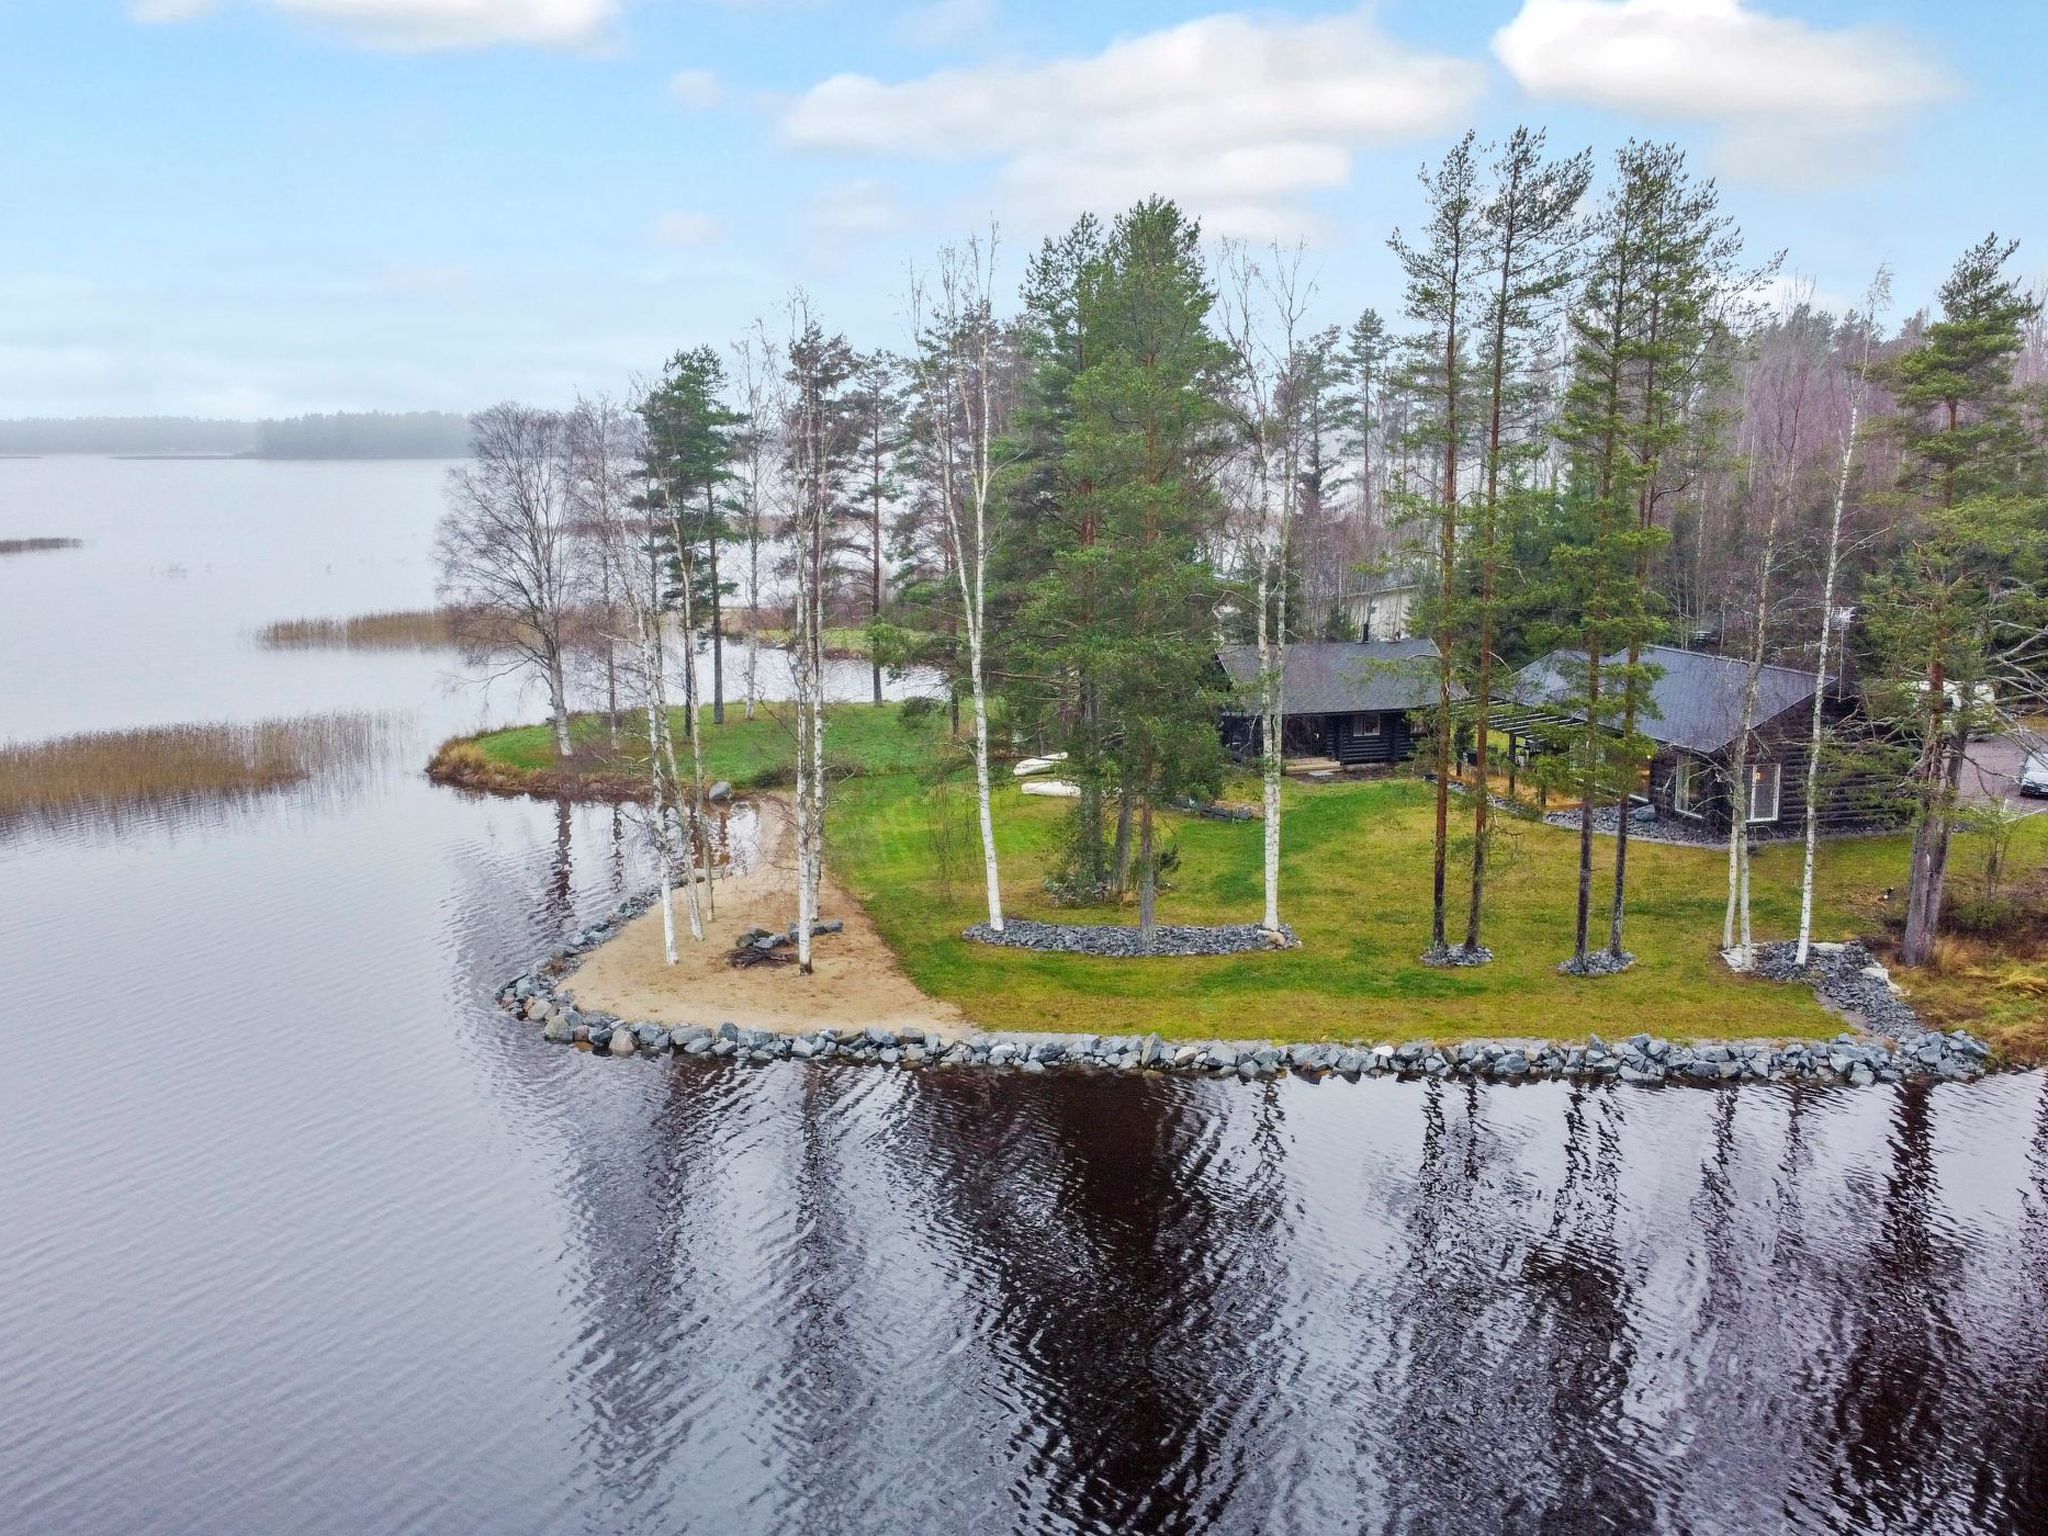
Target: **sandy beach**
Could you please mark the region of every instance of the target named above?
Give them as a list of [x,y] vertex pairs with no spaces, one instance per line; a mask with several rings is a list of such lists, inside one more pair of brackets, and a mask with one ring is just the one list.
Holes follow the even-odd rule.
[[861,906],[828,879],[821,893],[821,919],[844,921],[844,930],[815,939],[814,973],[806,977],[792,964],[733,968],[725,958],[749,927],[786,931],[795,917],[794,838],[789,805],[778,796],[751,802],[760,819],[759,840],[715,886],[716,914],[706,919],[706,940],[691,939],[681,891],[675,897],[679,960],[673,968],[664,962],[661,917],[658,906],[630,922],[616,938],[590,954],[566,986],[578,1006],[630,1019],[671,1024],[716,1024],[729,1021],[743,1027],[787,1033],[810,1031],[827,1024],[846,1029],[913,1026],[951,1038],[972,1029],[960,1011],[921,992],[905,975]]

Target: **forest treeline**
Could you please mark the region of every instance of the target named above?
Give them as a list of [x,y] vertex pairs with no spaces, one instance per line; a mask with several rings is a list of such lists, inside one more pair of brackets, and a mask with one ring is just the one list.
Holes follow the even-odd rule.
[[339,459],[460,458],[468,452],[469,417],[449,412],[345,412],[253,421],[181,417],[34,418],[0,421],[0,454],[225,455],[275,459]]
[[[882,667],[928,667],[944,678],[977,779],[990,926],[1004,923],[990,792],[990,743],[1062,753],[1078,790],[1051,885],[1077,904],[1136,896],[1148,930],[1162,861],[1155,811],[1217,793],[1227,768],[1216,720],[1230,699],[1215,651],[1226,640],[1258,647],[1258,684],[1235,704],[1259,716],[1266,835],[1265,926],[1280,928],[1281,742],[1289,645],[1355,634],[1352,596],[1391,575],[1421,591],[1413,621],[1442,657],[1428,762],[1436,796],[1432,962],[1483,963],[1491,803],[1450,792],[1454,755],[1486,760],[1516,667],[1555,651],[1568,688],[1525,773],[1582,801],[1577,916],[1567,968],[1590,974],[1627,964],[1628,816],[1597,865],[1594,816],[1632,793],[1649,757],[1653,644],[1717,651],[1744,663],[1750,682],[1733,777],[1741,778],[1761,667],[1773,662],[1852,682],[1863,699],[1861,750],[1890,775],[1915,824],[1904,960],[1925,962],[1938,924],[1965,752],[2048,699],[2043,313],[1997,236],[1964,243],[1947,282],[1896,320],[1884,269],[1839,313],[1818,304],[1790,260],[1758,252],[1675,147],[1631,142],[1602,167],[1525,129],[1492,146],[1466,135],[1423,174],[1415,211],[1389,238],[1406,280],[1400,312],[1327,316],[1304,252],[1206,246],[1188,214],[1155,197],[1106,222],[1087,216],[1028,255],[1011,305],[994,229],[945,249],[908,279],[902,344],[858,351],[802,297],[728,345],[687,349],[624,404],[600,398],[563,413],[507,404],[477,419],[477,464],[458,475],[442,542],[445,595],[534,637],[526,658],[548,677],[563,751],[575,638],[563,616],[600,610],[608,714],[664,698],[661,615],[676,612],[713,654],[714,730],[724,704],[723,639],[736,613],[793,633],[800,729],[799,850],[810,887],[823,854],[822,637],[828,624],[865,624]],[[1746,819],[1732,817],[1727,942],[1749,943]],[[679,759],[650,706],[650,761]],[[682,770],[656,809],[698,793]]]

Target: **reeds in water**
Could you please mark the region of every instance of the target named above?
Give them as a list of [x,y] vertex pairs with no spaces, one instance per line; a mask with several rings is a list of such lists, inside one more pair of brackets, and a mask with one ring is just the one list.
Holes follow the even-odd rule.
[[258,634],[259,644],[272,649],[404,649],[421,650],[451,648],[457,645],[454,616],[444,608],[379,612],[344,618],[319,618],[280,620],[265,626]]
[[57,537],[24,537],[20,538],[0,538],[0,557],[58,551],[82,547],[83,541],[75,538]]
[[365,766],[379,750],[390,723],[385,716],[336,713],[240,724],[188,724],[80,734],[24,745],[0,745],[0,828],[23,823],[57,824],[79,819],[118,818],[125,812],[248,799],[304,782],[320,771]]

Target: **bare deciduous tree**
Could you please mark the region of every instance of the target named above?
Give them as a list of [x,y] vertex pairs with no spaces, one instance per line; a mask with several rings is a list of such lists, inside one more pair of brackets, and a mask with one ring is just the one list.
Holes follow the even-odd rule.
[[1819,783],[1831,641],[1837,621],[1837,595],[1843,551],[1843,528],[1852,472],[1858,448],[1873,345],[1877,335],[1878,318],[1890,301],[1890,272],[1881,264],[1872,279],[1861,320],[1861,361],[1850,382],[1849,413],[1833,501],[1826,547],[1805,789],[1804,836],[1800,918],[1795,962],[1803,968],[1809,959],[1813,921],[1818,835]]
[[1240,246],[1226,251],[1223,325],[1235,362],[1235,412],[1245,462],[1238,501],[1247,504],[1256,633],[1262,771],[1264,930],[1277,935],[1281,927],[1279,904],[1288,601],[1295,517],[1300,488],[1302,350],[1299,338],[1313,284],[1302,278],[1300,252],[1273,251],[1271,270],[1262,269]]
[[472,418],[472,462],[450,471],[446,491],[447,507],[437,533],[438,597],[455,612],[458,637],[474,656],[541,678],[547,689],[556,750],[564,758],[571,753],[566,667],[579,602],[587,595],[590,574],[573,527],[574,510],[568,484],[566,422],[560,413],[507,402],[493,407]]
[[796,582],[791,658],[795,698],[796,746],[795,819],[798,911],[795,932],[799,970],[811,973],[813,929],[817,923],[825,857],[824,816],[826,807],[824,605],[831,574],[832,525],[844,470],[847,433],[842,391],[856,363],[843,335],[827,335],[801,290],[789,306],[790,337],[785,351],[788,394],[785,441],[792,503],[787,531]]
[[992,305],[998,236],[992,227],[986,238],[971,238],[963,248],[949,247],[941,253],[932,313],[927,317],[921,283],[912,281],[913,325],[920,334],[918,381],[931,451],[934,498],[942,513],[963,617],[974,728],[973,748],[989,927],[998,933],[1004,930],[999,864],[993,826],[985,645],[987,567],[992,548],[996,444],[1005,397],[996,380],[998,328]]
[[[666,962],[673,965],[677,958],[672,892],[676,842],[672,834],[678,808],[670,737],[666,653],[663,624],[663,553],[654,528],[634,487],[635,469],[642,456],[638,417],[604,397],[580,399],[566,421],[571,493],[580,523],[593,541],[608,575],[608,588],[625,623],[637,663],[627,669],[628,686],[640,692],[645,720],[649,797],[644,819],[657,864]],[[685,875],[685,905],[693,938],[701,942],[705,936],[690,839],[680,839]]]

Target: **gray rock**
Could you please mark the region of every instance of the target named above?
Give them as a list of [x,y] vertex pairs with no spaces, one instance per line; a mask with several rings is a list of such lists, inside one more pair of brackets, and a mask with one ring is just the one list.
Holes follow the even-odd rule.
[[610,1054],[616,1056],[629,1056],[634,1054],[637,1048],[637,1040],[633,1030],[625,1028],[619,1028],[611,1031],[608,1048]]

